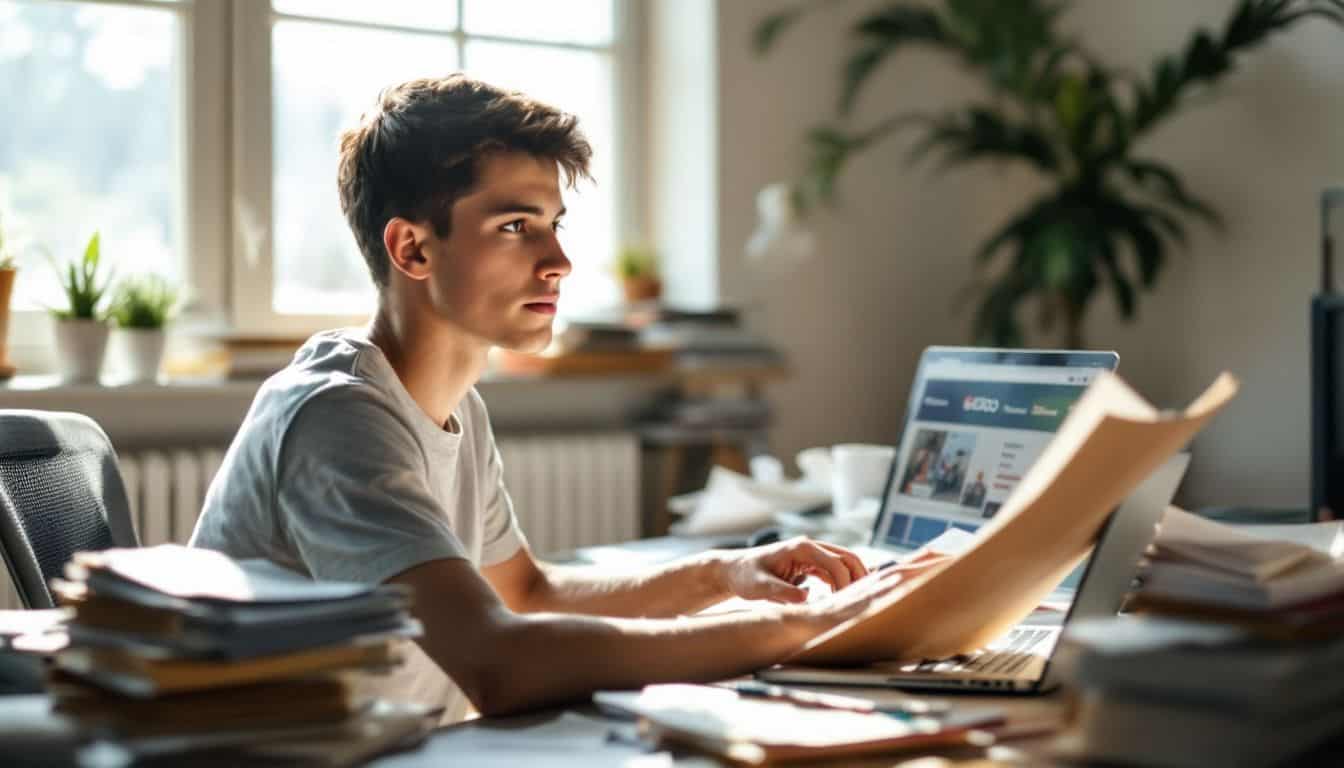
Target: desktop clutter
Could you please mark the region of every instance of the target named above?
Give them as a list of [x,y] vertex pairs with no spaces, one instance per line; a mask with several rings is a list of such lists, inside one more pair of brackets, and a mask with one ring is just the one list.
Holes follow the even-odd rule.
[[1284,764],[1344,731],[1344,677],[1338,672],[1344,665],[1344,523],[1233,526],[1213,522],[1170,507],[1140,569],[1138,584],[1123,615],[1077,623],[1065,633],[1061,654],[1079,693],[1078,719],[1063,752],[1089,760],[1159,766],[1252,766]]
[[0,741],[36,764],[92,764],[110,766],[147,762],[207,764],[357,764],[376,754],[419,742],[437,722],[437,713],[422,708],[360,698],[359,676],[384,672],[400,661],[402,643],[420,634],[420,624],[409,615],[410,595],[404,589],[335,582],[315,582],[265,561],[234,561],[217,552],[164,545],[148,548],[79,553],[52,587],[62,609],[20,612],[20,633],[9,632],[0,659],[22,654],[46,658],[44,688],[48,695],[0,697]]
[[782,461],[771,455],[759,455],[750,460],[750,476],[719,466],[712,467],[705,489],[669,499],[669,508],[682,519],[670,526],[673,534],[690,536],[753,535],[755,544],[796,535],[804,535],[848,546],[865,541],[879,510],[881,496],[895,455],[895,447],[864,444],[843,444],[832,447],[807,448],[795,457],[801,476],[794,480],[786,479]]

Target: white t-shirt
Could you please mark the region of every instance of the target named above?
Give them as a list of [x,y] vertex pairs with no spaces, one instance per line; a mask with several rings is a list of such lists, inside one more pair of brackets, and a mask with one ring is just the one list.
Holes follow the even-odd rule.
[[[289,366],[263,383],[211,486],[189,545],[218,550],[236,558],[264,558],[317,579],[379,583],[416,565],[439,558],[463,558],[478,567],[505,561],[525,545],[503,482],[500,460],[483,401],[473,388],[458,406],[448,425],[435,424],[411,398],[381,351],[354,329],[317,333],[302,346]],[[407,663],[391,676],[377,679],[369,692],[395,699],[446,706],[445,721],[460,721],[466,712],[466,698],[430,658],[414,645]],[[433,594],[416,596],[417,603],[435,599]]]

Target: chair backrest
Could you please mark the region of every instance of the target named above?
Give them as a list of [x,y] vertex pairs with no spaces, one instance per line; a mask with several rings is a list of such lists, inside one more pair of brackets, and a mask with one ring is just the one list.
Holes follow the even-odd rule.
[[62,574],[64,566],[76,551],[138,546],[125,490],[110,440],[95,422],[80,414],[23,410],[0,410],[0,550],[20,598],[28,608],[48,608],[54,605],[47,581]]

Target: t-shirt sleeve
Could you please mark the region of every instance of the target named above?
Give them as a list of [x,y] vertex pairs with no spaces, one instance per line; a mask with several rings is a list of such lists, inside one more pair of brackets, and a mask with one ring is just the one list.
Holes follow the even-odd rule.
[[481,564],[485,566],[502,562],[512,557],[527,544],[518,522],[511,497],[507,491],[503,471],[503,462],[490,425],[484,403],[473,390],[471,394],[474,408],[473,420],[481,427],[481,453],[486,457],[485,470],[481,486],[484,499],[484,531]]
[[302,406],[287,429],[277,468],[277,505],[284,532],[314,578],[379,583],[411,567],[440,558],[468,558],[464,548],[427,485],[426,459],[408,426],[388,407],[357,387],[345,387],[319,394]]

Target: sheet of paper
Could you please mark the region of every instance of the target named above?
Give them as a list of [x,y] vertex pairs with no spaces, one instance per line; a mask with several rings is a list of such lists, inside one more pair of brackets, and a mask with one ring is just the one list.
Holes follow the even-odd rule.
[[1003,506],[960,557],[874,602],[864,613],[809,642],[790,662],[804,664],[862,664],[880,660],[946,657],[984,647],[1030,613],[1085,556],[1110,512],[1166,459],[1188,444],[1207,421],[1237,393],[1236,378],[1224,373],[1183,414],[1161,414],[1113,374],[1101,374],[1075,405],[1051,442]]
[[1299,571],[1305,564],[1328,565],[1332,560],[1330,552],[1335,545],[1340,532],[1340,523],[1294,526],[1232,526],[1209,520],[1173,507],[1165,515],[1153,544],[1159,557],[1183,560],[1258,580],[1272,578],[1290,570]]

